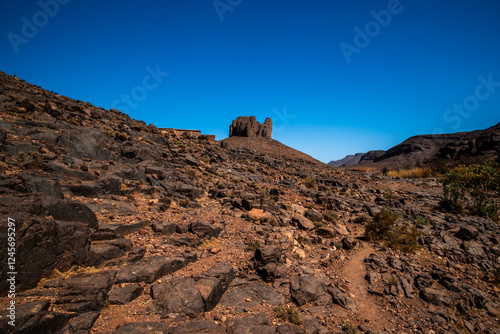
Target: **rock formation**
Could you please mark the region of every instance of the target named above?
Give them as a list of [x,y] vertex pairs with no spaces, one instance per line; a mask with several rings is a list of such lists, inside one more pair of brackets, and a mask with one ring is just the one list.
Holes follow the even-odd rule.
[[234,119],[229,129],[230,134],[228,135],[231,137],[235,136],[238,137],[255,137],[272,138],[272,121],[270,117],[266,118],[265,122],[262,124],[257,121],[255,116],[240,116],[235,121]]

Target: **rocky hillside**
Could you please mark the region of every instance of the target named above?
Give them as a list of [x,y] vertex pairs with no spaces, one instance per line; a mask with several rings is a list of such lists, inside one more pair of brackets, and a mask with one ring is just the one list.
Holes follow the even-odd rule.
[[[0,221],[0,333],[351,333],[499,333],[499,295],[500,235],[499,224],[488,219],[447,214],[436,209],[441,196],[441,186],[437,180],[402,180],[337,170],[325,165],[211,141],[202,136],[191,137],[188,132],[163,131],[122,114],[60,96],[2,73],[0,77]],[[382,244],[368,242],[363,236],[367,225],[384,207],[399,214],[399,223],[418,228],[418,246],[415,253],[404,253]],[[15,233],[15,253],[7,243],[9,233]]]
[[333,161],[328,164],[333,166],[337,165],[341,162],[341,166],[364,165],[371,165],[374,167],[383,167],[400,168],[406,166],[413,166],[441,160],[453,162],[459,162],[480,161],[497,159],[500,155],[500,123],[485,130],[479,130],[471,132],[463,132],[450,134],[428,135],[421,135],[412,137],[386,151],[371,151],[363,155],[357,159],[348,159],[348,161]]

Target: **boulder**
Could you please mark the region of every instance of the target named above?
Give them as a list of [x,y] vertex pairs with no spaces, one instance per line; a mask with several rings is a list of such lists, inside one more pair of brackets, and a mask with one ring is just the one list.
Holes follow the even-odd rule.
[[58,199],[46,203],[47,213],[57,220],[85,223],[88,227],[97,229],[99,228],[97,218],[93,211],[86,205],[80,202],[75,201],[67,199]]
[[61,333],[61,329],[65,326],[70,319],[76,315],[72,314],[69,314],[50,312],[48,310],[50,303],[47,301],[35,301],[20,305],[16,305],[15,318],[15,328],[8,323],[11,319],[7,316],[11,313],[7,310],[0,312],[0,333],[38,333],[57,334]]
[[205,309],[203,298],[193,278],[189,277],[183,277],[179,278],[174,278],[164,283],[157,283],[152,286],[151,290],[151,294],[157,305],[163,310],[162,317],[167,317],[172,314],[178,314],[184,316],[195,317],[203,313]]
[[207,271],[198,275],[193,276],[194,279],[203,299],[205,307],[205,311],[208,311],[212,309],[217,305],[233,280],[235,275],[233,267],[227,263],[221,263],[223,264],[211,268]]
[[[48,219],[42,218],[38,219],[16,219],[17,237],[16,269],[19,274],[16,287],[19,292],[35,287],[41,279],[51,273],[54,268],[63,271],[70,269],[74,265],[86,266],[87,256],[90,246],[89,240],[90,230],[80,224],[69,222],[58,222]],[[0,271],[0,293],[5,294],[7,290],[6,271]],[[1,218],[0,223],[0,232],[2,236],[7,236],[7,218]],[[3,254],[7,254],[7,243],[4,238],[0,244],[0,250]]]
[[104,305],[116,274],[116,272],[111,270],[94,273],[86,273],[71,277],[65,280],[63,285],[58,294],[57,304],[61,304],[66,311],[82,313],[92,311],[100,311]]
[[204,304],[204,308],[206,312],[214,308],[218,303],[223,295],[225,291],[221,283],[217,278],[209,277],[201,277],[196,280],[196,285],[202,297]]
[[425,289],[421,290],[420,297],[427,302],[436,305],[441,305],[450,306],[452,303],[452,298],[444,291],[439,290],[431,288],[423,288]]
[[314,222],[320,222],[323,220],[323,216],[319,211],[312,209],[308,209],[305,213],[305,217]]
[[264,334],[275,334],[276,332],[275,328],[271,326],[269,322],[263,314],[258,314],[257,316],[249,318],[231,319],[226,322],[228,329],[228,333],[233,334],[251,334],[255,333]]
[[276,329],[276,334],[306,334],[306,332],[302,327],[290,324],[285,324],[278,326]]
[[272,282],[276,278],[278,270],[278,264],[281,259],[282,251],[281,246],[264,245],[260,245],[256,250],[254,255],[253,262],[254,268],[257,272],[262,278],[264,280],[268,282]]
[[91,245],[89,253],[89,258],[88,263],[92,266],[97,266],[105,262],[105,261],[121,257],[125,255],[125,252],[118,247],[110,244],[99,244],[95,245]]
[[90,333],[92,327],[95,322],[100,314],[97,312],[88,312],[80,315],[70,320],[68,324],[63,328],[62,333],[65,334],[86,334]]
[[154,222],[152,226],[154,232],[157,232],[165,235],[169,235],[175,233],[177,228],[177,224],[170,222],[165,223],[161,222]]
[[186,266],[188,262],[186,260],[183,256],[168,257],[160,256],[151,256],[145,258],[138,262],[123,267],[117,276],[115,284],[126,283],[141,282],[152,283],[160,277],[174,272]]
[[225,293],[220,302],[222,306],[228,307],[247,308],[251,308],[255,306],[260,302],[265,301],[273,306],[281,305],[282,303],[280,298],[275,289],[263,283],[258,283],[241,280],[234,280],[227,292]]
[[290,287],[292,300],[300,306],[311,302],[315,302],[319,305],[332,305],[332,297],[327,292],[325,284],[318,278],[310,275],[300,275],[299,277],[295,277],[290,280]]
[[225,329],[219,325],[211,321],[205,320],[191,320],[193,321],[188,321],[175,325],[175,327],[171,327],[169,333],[172,334],[225,334],[227,333]]
[[141,322],[139,323],[131,323],[121,326],[114,331],[113,334],[140,334],[149,333],[162,334],[166,334],[170,333],[169,327],[166,323],[154,322]]
[[208,239],[213,238],[211,237],[218,238],[219,236],[221,231],[221,227],[204,222],[192,222],[190,226],[190,231],[201,239]]
[[293,216],[292,221],[297,224],[297,225],[300,229],[307,230],[311,230],[315,228],[315,226],[313,222],[307,218],[301,215],[296,214],[296,215]]
[[357,311],[358,309],[357,304],[348,296],[346,292],[345,292],[339,288],[334,286],[327,286],[326,289],[328,293],[332,298],[332,301],[336,304],[341,306],[349,310],[353,311]]
[[134,300],[138,297],[143,293],[144,288],[136,284],[130,284],[132,285],[127,285],[123,287],[114,286],[111,290],[108,297],[109,302],[112,304],[124,305]]
[[59,199],[63,199],[64,197],[60,184],[57,181],[49,180],[45,178],[35,177],[26,175],[20,176],[25,182],[29,190],[34,193],[39,193],[48,195]]

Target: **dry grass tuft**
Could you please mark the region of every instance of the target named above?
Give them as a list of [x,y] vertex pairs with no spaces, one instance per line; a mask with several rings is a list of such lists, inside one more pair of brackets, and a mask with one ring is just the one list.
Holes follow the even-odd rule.
[[387,172],[387,176],[391,177],[412,178],[422,178],[431,177],[432,175],[432,171],[430,168],[426,167],[415,167],[413,168],[397,170],[392,170]]

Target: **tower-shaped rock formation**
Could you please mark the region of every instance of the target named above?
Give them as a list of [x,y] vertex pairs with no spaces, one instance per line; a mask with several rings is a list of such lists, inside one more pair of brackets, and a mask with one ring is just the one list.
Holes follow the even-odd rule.
[[255,137],[272,138],[272,121],[270,117],[266,118],[265,122],[262,124],[257,121],[255,116],[240,116],[231,123],[229,130],[229,136],[231,137],[235,136],[240,137]]

